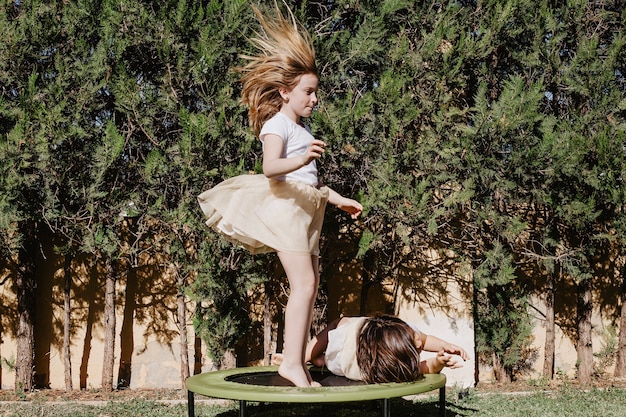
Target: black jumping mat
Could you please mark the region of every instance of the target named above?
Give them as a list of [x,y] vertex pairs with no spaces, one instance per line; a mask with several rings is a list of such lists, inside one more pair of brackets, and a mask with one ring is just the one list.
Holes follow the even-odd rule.
[[[248,385],[273,386],[294,386],[291,382],[281,376],[276,372],[251,372],[232,375],[224,378],[224,380]],[[346,386],[365,385],[364,381],[357,381],[351,380],[342,376],[337,376],[326,370],[315,370],[310,370],[313,380],[318,382],[323,386]]]

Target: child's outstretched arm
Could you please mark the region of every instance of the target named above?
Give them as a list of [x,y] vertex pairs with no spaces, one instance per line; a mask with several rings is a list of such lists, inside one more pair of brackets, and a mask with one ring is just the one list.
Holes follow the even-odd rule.
[[421,333],[422,348],[424,351],[433,352],[437,352],[444,351],[445,353],[458,355],[464,360],[468,360],[469,356],[466,351],[462,348],[454,344],[448,342],[435,336],[429,335],[422,334]]

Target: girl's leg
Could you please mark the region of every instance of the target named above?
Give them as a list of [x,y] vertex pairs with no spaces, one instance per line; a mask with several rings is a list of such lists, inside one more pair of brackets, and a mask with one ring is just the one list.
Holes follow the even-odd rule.
[[303,353],[304,355],[303,366],[308,379],[312,386],[320,386],[322,385],[314,381],[309,371],[307,364],[309,362],[310,358],[307,357],[307,350],[309,342],[310,330],[313,317],[313,313],[316,296],[320,281],[319,264],[319,257],[315,255],[311,255],[311,258],[310,258],[315,278],[315,290],[312,302],[309,311],[309,317],[307,330],[305,340]]
[[309,336],[312,314],[319,281],[317,270],[317,257],[315,257],[315,266],[311,255],[296,255],[279,252],[278,255],[287,276],[290,287],[290,293],[285,312],[285,345],[283,351],[283,359],[279,369],[279,374],[290,381],[295,385],[301,387],[311,386],[311,380],[305,362],[305,349]]

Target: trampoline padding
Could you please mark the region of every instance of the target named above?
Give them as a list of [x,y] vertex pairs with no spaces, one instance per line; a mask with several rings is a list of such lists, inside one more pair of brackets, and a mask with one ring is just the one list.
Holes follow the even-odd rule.
[[427,392],[445,387],[446,379],[445,374],[428,374],[418,381],[406,383],[366,384],[336,376],[327,371],[317,370],[311,370],[312,377],[323,385],[321,387],[301,388],[290,386],[289,382],[279,376],[275,366],[266,367],[243,367],[194,375],[186,380],[187,391],[211,397],[244,401],[269,402],[300,403],[333,402],[343,402],[386,399],[418,394]]

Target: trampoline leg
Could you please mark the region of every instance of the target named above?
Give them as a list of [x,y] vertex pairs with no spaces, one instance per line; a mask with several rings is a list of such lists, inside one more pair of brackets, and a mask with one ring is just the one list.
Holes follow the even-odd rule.
[[195,417],[194,397],[194,393],[193,392],[188,390],[188,417]]
[[383,417],[390,417],[390,403],[388,398],[384,398],[383,401]]
[[439,416],[441,417],[445,417],[446,415],[446,390],[445,386],[444,386],[439,389]]
[[245,417],[246,413],[246,401],[244,400],[240,400],[240,408],[239,417]]

